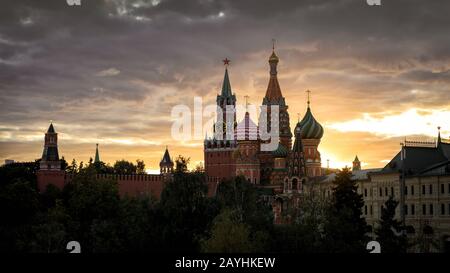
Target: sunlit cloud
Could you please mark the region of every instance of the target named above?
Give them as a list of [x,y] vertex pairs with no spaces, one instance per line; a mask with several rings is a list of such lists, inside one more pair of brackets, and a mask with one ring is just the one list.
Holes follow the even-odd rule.
[[417,135],[424,135],[428,137],[437,137],[437,127],[442,126],[442,134],[446,135],[450,133],[449,123],[450,119],[450,109],[422,109],[414,108],[403,112],[394,114],[389,112],[383,113],[363,113],[362,118],[359,118],[347,121],[326,124],[326,128],[334,129],[343,132],[367,132],[372,133],[378,136],[389,137],[395,137]]
[[115,76],[119,74],[120,74],[120,70],[119,70],[115,68],[108,68],[110,69],[106,69],[98,72],[96,75],[100,77]]

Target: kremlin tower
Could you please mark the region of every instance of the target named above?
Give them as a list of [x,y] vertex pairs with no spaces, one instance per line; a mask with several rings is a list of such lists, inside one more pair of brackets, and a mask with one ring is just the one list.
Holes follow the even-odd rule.
[[58,139],[57,134],[52,123],[51,123],[45,135],[44,147],[41,159],[40,160],[40,167],[36,174],[37,174],[37,184],[40,191],[46,190],[47,185],[51,184],[62,189],[65,184],[65,171],[61,167],[61,162],[59,158],[58,147]]
[[236,162],[233,155],[237,149],[236,135],[233,132],[237,126],[236,121],[236,113],[235,109],[236,103],[236,98],[232,91],[228,73],[228,67],[230,60],[226,59],[224,60],[225,70],[224,78],[220,95],[217,95],[217,108],[222,110],[222,115],[218,115],[217,120],[213,127],[214,133],[213,138],[206,137],[204,141],[204,159],[205,171],[209,177],[223,179],[235,177],[236,171]]

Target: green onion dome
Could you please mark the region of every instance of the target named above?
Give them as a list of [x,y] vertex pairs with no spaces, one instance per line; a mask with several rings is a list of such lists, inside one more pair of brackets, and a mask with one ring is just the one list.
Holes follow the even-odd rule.
[[300,131],[300,135],[302,139],[321,139],[323,135],[324,131],[323,128],[317,120],[313,116],[309,106],[308,105],[307,111],[305,115],[302,120],[298,123],[297,124],[295,130],[296,136],[298,131]]
[[272,155],[276,158],[284,158],[288,156],[289,152],[287,148],[283,145],[280,143],[279,142],[277,149],[272,152]]

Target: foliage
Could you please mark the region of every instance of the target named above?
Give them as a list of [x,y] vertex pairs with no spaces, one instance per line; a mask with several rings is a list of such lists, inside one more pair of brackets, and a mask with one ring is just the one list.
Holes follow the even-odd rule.
[[175,173],[187,173],[188,171],[188,165],[190,161],[190,158],[183,157],[182,155],[179,155],[175,161]]
[[406,235],[402,233],[403,229],[401,222],[395,218],[395,212],[399,202],[393,199],[391,195],[385,203],[381,210],[381,216],[380,223],[375,232],[377,236],[377,241],[381,244],[383,253],[401,253],[406,252],[407,244],[407,240]]
[[337,173],[334,183],[335,185],[333,192],[332,200],[326,216],[327,221],[324,226],[324,241],[327,251],[332,252],[364,252],[369,238],[366,233],[370,230],[362,214],[362,208],[364,204],[362,195],[358,194],[356,182],[351,179],[352,174],[348,168],[345,168]]
[[207,239],[201,241],[202,251],[206,252],[221,253],[244,253],[261,251],[257,248],[257,244],[253,242],[249,226],[242,222],[240,211],[225,209],[214,219],[210,237]]

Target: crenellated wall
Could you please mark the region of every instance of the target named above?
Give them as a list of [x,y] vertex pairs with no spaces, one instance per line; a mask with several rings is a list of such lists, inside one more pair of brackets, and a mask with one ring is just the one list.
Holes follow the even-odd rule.
[[[117,180],[118,184],[119,194],[122,196],[130,196],[134,197],[146,195],[150,195],[158,199],[159,199],[166,183],[172,179],[172,175],[168,174],[154,175],[156,174],[141,174],[125,175],[103,174],[97,174],[95,179],[112,179]],[[65,173],[63,170],[56,171],[44,170],[37,170],[37,184],[39,192],[44,192],[49,184],[51,184],[61,189],[73,180],[74,175]],[[216,193],[218,185],[221,179],[216,177],[208,177],[207,181],[208,187],[208,196],[214,196]]]

